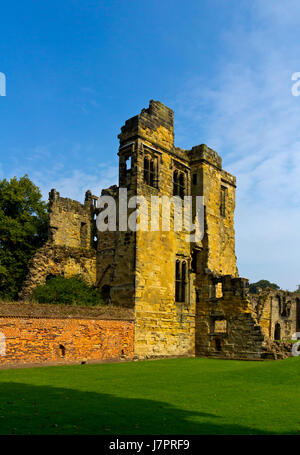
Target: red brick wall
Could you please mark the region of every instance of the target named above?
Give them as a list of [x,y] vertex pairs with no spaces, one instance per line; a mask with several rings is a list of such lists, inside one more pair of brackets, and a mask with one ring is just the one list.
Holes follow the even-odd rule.
[[[99,360],[118,359],[122,357],[129,359],[133,357],[134,345],[134,325],[133,321],[117,320],[108,320],[73,318],[34,318],[0,317],[0,332],[6,336],[6,355],[0,355],[0,365],[11,364],[41,363],[50,362],[69,362],[87,360]],[[64,347],[65,351],[63,356],[63,350],[60,345]]]

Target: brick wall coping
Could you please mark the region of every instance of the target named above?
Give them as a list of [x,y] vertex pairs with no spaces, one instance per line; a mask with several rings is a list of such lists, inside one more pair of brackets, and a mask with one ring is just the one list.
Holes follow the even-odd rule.
[[24,318],[28,319],[32,318],[37,319],[81,319],[114,320],[134,321],[134,314],[132,309],[113,306],[84,307],[80,307],[63,305],[36,304],[26,303],[0,303],[0,318]]

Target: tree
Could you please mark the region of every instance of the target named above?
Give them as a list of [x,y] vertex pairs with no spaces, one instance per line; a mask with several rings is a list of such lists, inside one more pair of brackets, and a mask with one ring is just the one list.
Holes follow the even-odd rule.
[[9,181],[5,179],[0,181],[0,297],[6,299],[12,299],[16,298],[28,271],[28,262],[35,252],[47,239],[47,205],[43,200],[39,189],[26,175],[18,179],[15,177]]
[[67,278],[60,276],[53,276],[49,277],[45,284],[37,286],[33,291],[32,296],[32,300],[42,304],[60,304],[69,305],[92,306],[104,303],[99,291],[95,286],[91,286],[86,283],[80,275]]
[[270,288],[276,290],[280,289],[280,287],[278,285],[267,280],[261,280],[255,283],[250,283],[249,288],[249,292],[254,294],[258,293],[258,288],[260,288],[264,290],[268,288]]

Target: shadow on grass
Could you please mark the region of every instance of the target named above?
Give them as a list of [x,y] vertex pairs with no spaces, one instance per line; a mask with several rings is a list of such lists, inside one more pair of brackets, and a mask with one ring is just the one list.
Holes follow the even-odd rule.
[[161,402],[146,399],[124,398],[117,397],[112,395],[46,386],[38,386],[16,383],[1,383],[0,400],[0,434],[114,434],[155,434],[160,435],[171,434],[271,434],[257,430],[237,425],[217,423],[220,417],[213,414],[183,410]]

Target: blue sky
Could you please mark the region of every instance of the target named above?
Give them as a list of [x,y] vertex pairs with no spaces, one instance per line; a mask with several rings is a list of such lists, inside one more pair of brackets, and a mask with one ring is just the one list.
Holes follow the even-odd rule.
[[79,1],[12,1],[1,4],[0,35],[0,71],[7,75],[7,97],[0,97],[0,178],[27,175],[41,188],[45,199],[49,190],[54,187],[64,196],[81,200],[87,187],[99,195],[102,188],[117,182],[117,134],[126,119],[138,113],[152,99],[160,100],[175,111],[175,145],[185,148],[206,142],[222,156],[225,169],[238,177],[236,218],[237,252],[240,275],[252,280],[267,279],[293,291],[300,282],[299,252],[300,238],[300,97],[293,97],[291,75],[300,70],[300,49],[299,45],[300,5],[298,0],[277,1],[273,0],[192,0],[188,2],[159,0]]

